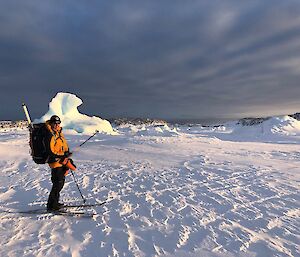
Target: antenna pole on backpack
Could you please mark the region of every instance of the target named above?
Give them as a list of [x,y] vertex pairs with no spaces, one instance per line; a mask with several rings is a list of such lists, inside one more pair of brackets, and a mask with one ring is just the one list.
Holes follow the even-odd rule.
[[30,128],[34,127],[33,126],[30,118],[29,113],[25,104],[24,103],[22,104],[24,112],[28,122]]

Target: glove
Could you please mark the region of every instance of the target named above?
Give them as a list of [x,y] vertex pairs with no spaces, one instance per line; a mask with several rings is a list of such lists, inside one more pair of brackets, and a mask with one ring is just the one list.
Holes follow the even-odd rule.
[[59,163],[60,163],[64,165],[66,164],[69,158],[72,154],[71,152],[67,151],[63,153],[65,154],[61,156],[60,155]]
[[67,158],[73,155],[72,154],[72,153],[68,151],[67,150],[64,154],[64,157]]

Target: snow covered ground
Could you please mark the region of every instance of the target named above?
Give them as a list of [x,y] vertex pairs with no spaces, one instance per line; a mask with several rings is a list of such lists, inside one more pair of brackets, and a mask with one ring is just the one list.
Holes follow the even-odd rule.
[[[76,176],[83,193],[89,202],[99,202],[109,199],[104,206],[87,208],[97,214],[93,218],[73,217],[48,214],[20,214],[16,212],[39,208],[45,205],[51,185],[49,168],[45,165],[37,165],[30,159],[27,130],[0,132],[0,205],[1,213],[0,236],[0,256],[185,256],[300,256],[300,164],[300,134],[295,120],[275,119],[253,127],[221,127],[217,128],[187,127],[171,128],[167,127],[125,126],[118,128],[119,135],[99,134],[72,156],[78,168]],[[80,203],[81,199],[73,180],[69,174],[60,199],[67,203]],[[83,135],[66,134],[72,149],[84,141],[89,136]]]

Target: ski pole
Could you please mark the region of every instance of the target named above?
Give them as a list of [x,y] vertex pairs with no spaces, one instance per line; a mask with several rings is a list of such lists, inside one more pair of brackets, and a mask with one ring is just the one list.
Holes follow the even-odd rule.
[[87,142],[99,132],[97,129],[93,135],[92,135],[82,143],[78,146],[74,148],[73,152],[72,150],[73,153],[79,150],[79,148]]
[[72,175],[74,179],[74,181],[76,185],[83,200],[83,204],[84,202],[85,204],[86,200],[83,195],[80,189],[74,174],[72,170],[70,170]]
[[93,137],[100,131],[96,130],[94,134],[92,135],[86,140],[77,147],[80,147],[88,141]]

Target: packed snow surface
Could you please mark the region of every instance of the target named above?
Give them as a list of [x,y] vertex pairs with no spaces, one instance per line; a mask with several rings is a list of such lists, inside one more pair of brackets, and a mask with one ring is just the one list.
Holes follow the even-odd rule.
[[[119,135],[113,136],[99,133],[72,156],[77,165],[76,178],[88,203],[107,201],[105,205],[96,207],[69,209],[75,211],[94,212],[94,216],[90,218],[55,215],[47,213],[33,214],[25,214],[21,212],[45,207],[51,185],[49,168],[45,165],[35,165],[29,156],[28,137],[27,131],[0,132],[0,205],[1,213],[0,236],[0,256],[190,256],[300,256],[300,196],[299,133],[297,121],[283,117],[273,119],[252,127],[242,127],[231,124],[222,127],[210,128],[180,126],[176,128],[165,126],[160,127],[130,126],[119,127]],[[82,203],[72,176],[67,175],[65,186],[61,194],[61,201],[68,203]],[[71,148],[76,147],[88,137],[83,135],[66,134]]]
[[48,112],[35,122],[44,122],[47,120],[49,120],[52,115],[58,115],[62,122],[62,127],[70,132],[74,131],[78,133],[85,134],[91,134],[97,130],[108,134],[115,134],[109,121],[100,118],[95,116],[89,117],[88,115],[82,114],[78,111],[78,107],[84,102],[74,94],[60,92],[53,98],[49,104],[49,108]]

